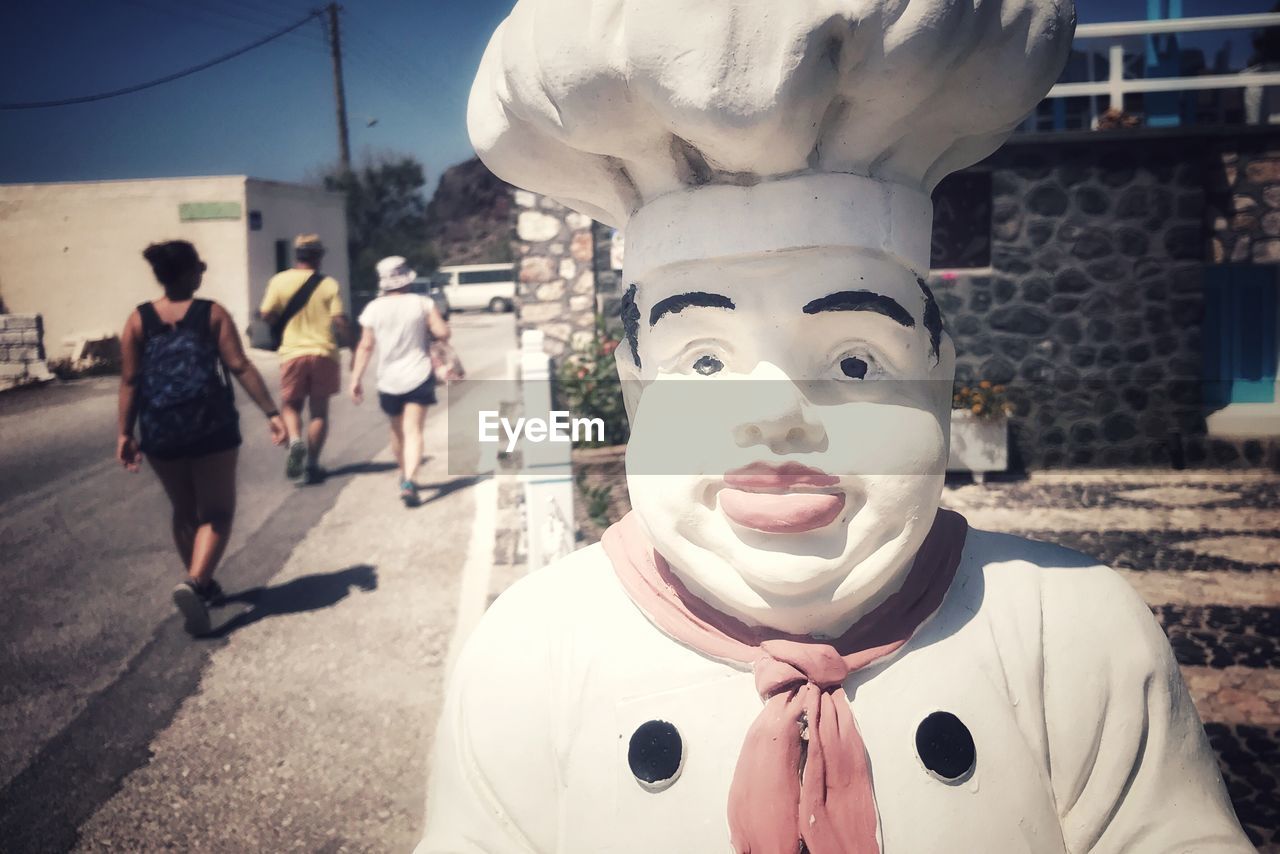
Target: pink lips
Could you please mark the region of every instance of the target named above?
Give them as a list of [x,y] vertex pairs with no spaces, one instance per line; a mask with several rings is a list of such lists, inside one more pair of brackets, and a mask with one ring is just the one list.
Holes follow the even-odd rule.
[[815,489],[826,489],[838,485],[839,478],[819,470],[793,462],[776,465],[759,462],[725,473],[725,488],[719,492],[721,509],[732,522],[747,528],[767,533],[800,533],[824,527],[836,519],[844,508],[846,499],[843,492],[809,491]]

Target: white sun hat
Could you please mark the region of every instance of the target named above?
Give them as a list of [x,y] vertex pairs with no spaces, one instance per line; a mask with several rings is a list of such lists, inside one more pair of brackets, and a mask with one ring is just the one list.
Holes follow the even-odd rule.
[[389,256],[379,261],[376,266],[379,279],[379,292],[385,292],[406,287],[417,278],[417,273],[409,267],[406,259],[401,256]]

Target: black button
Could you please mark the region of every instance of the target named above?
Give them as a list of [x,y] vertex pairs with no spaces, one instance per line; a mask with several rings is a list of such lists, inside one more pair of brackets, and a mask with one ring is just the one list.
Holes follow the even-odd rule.
[[976,749],[970,732],[956,716],[948,712],[936,712],[931,714],[919,725],[916,735],[916,750],[923,764],[936,775],[946,781],[956,781],[965,776],[975,767]]
[[672,724],[666,721],[652,720],[641,725],[632,736],[629,743],[628,760],[632,773],[643,786],[650,789],[659,790],[671,784],[680,772],[683,753],[681,736]]

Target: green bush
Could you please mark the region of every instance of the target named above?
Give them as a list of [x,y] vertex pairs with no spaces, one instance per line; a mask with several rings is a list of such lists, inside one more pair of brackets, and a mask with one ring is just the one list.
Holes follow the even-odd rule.
[[584,501],[587,516],[593,523],[601,528],[607,528],[613,521],[610,517],[610,510],[612,498],[612,487],[608,485],[593,486],[588,483],[586,468],[579,468],[575,476],[575,483]]
[[608,334],[602,323],[598,323],[595,335],[587,346],[572,352],[563,359],[557,370],[557,393],[561,406],[570,411],[572,417],[600,418],[605,425],[604,442],[579,440],[576,445],[580,447],[595,447],[625,444],[629,435],[629,427],[613,354],[620,342]]

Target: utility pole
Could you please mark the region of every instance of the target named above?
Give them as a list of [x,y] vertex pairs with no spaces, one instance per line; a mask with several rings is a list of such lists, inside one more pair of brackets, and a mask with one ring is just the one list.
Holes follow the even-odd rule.
[[341,167],[344,173],[350,172],[351,164],[348,127],[343,76],[338,13],[342,8],[335,2],[331,2],[325,7],[328,17],[328,30],[333,68],[335,96],[339,141],[339,150]]

